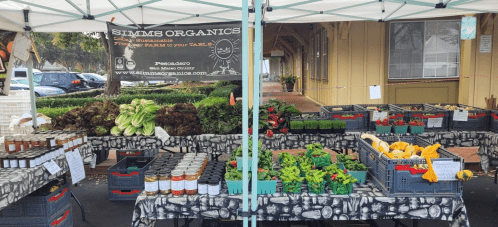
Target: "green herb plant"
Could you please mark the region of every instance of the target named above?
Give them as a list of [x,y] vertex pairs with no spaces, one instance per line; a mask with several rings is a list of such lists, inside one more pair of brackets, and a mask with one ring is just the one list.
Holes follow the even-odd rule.
[[266,170],[260,169],[263,171],[259,171],[258,169],[257,178],[257,179],[261,181],[266,180],[277,180],[278,176],[279,178],[281,174],[279,171],[273,170]]
[[319,128],[322,129],[332,129],[333,127],[333,121],[331,120],[320,120],[319,123]]
[[302,121],[291,121],[290,123],[290,127],[291,129],[295,129],[299,130],[300,129],[304,129],[304,122]]
[[306,120],[305,122],[304,120],[305,129],[318,129],[319,121],[315,120]]
[[349,155],[341,154],[339,154],[336,156],[337,162],[342,162],[344,163],[348,161],[353,161],[357,160],[357,157]]
[[327,174],[327,177],[331,177],[327,179],[327,181],[332,182],[339,183],[345,185],[357,182],[357,179],[347,174],[347,170],[342,170],[336,165],[331,165],[327,167],[326,166],[325,170]]
[[[230,170],[225,173],[225,180],[233,180],[237,181],[242,180],[242,171],[239,171],[235,169],[236,170]],[[248,176],[248,180],[252,179],[251,178],[251,172],[249,172]]]
[[367,171],[368,169],[368,167],[364,164],[357,161],[351,161],[349,160],[344,163],[345,169],[347,169],[349,171]]

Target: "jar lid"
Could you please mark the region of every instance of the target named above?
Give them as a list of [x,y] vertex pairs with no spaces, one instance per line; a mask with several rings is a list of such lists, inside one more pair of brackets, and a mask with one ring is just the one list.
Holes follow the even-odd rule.
[[207,184],[209,180],[210,179],[204,178],[200,178],[197,180],[198,184]]
[[212,185],[219,184],[220,180],[216,179],[211,179],[208,181],[210,185]]

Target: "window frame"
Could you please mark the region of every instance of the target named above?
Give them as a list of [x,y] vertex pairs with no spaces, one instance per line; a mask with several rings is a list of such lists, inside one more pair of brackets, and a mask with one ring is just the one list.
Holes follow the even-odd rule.
[[[425,77],[425,72],[424,68],[425,60],[425,49],[426,27],[426,22],[460,22],[460,28],[461,26],[461,20],[453,19],[448,19],[446,20],[421,20],[399,21],[395,21],[388,24],[388,46],[388,80],[422,80],[445,79],[454,79],[459,78],[459,72],[457,76],[435,77]],[[422,73],[422,77],[414,78],[390,78],[391,54],[391,28],[392,24],[414,23],[421,22],[425,23],[424,24],[423,39],[424,50],[423,48]],[[459,55],[461,54],[461,38],[460,40],[461,33],[461,29],[459,29],[459,35],[458,42],[459,49],[460,47]],[[458,66],[458,72],[460,69],[460,62],[461,60],[459,56]]]
[[323,82],[324,81],[328,81],[328,61],[329,63],[328,54],[328,37],[327,30],[325,29],[323,29],[322,34],[322,73],[321,73]]
[[310,41],[310,59],[310,67],[311,71],[310,73],[310,77],[312,80],[316,78],[314,77],[315,71],[315,56],[314,38],[314,33]]
[[321,44],[320,40],[321,34],[321,30],[316,33],[314,33],[315,39],[315,67],[315,76],[316,80],[321,80],[321,58],[320,54],[321,50]]

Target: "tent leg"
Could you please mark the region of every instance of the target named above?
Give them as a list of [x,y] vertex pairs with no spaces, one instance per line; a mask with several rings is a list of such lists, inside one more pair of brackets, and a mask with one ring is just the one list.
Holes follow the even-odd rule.
[[[248,98],[249,100],[248,91],[248,68],[249,46],[249,39],[248,34],[249,30],[248,23],[249,12],[248,5],[248,0],[242,0],[242,65],[242,121],[242,131],[243,165],[247,167],[248,165],[248,115],[249,107]],[[248,213],[248,202],[249,204],[248,195],[249,184],[248,175],[248,168],[243,168],[243,196],[243,200],[242,209],[244,213]],[[243,215],[243,227],[248,227],[248,215]]]
[[[27,63],[28,74],[29,88],[31,106],[31,110],[33,126],[36,129],[38,127],[37,122],[36,104],[36,100],[34,92],[33,71],[33,69],[32,71],[33,65],[31,55]],[[29,10],[23,10],[25,22],[25,26],[29,28],[29,20],[28,16],[29,14]],[[28,38],[30,38],[30,30],[26,30],[24,35]]]

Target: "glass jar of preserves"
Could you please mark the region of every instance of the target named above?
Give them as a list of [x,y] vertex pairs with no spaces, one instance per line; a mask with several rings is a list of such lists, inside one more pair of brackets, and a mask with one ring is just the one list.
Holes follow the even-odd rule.
[[184,171],[180,170],[175,170],[171,172],[171,193],[178,196],[181,195],[183,195],[185,190],[185,183],[184,185],[185,178]]
[[64,140],[63,136],[57,136],[56,139],[56,145],[60,147],[63,147],[64,145]]
[[73,142],[73,146],[72,148],[73,150],[79,147],[78,138],[77,134],[73,133],[72,135],[71,133],[71,139]]
[[56,142],[55,137],[49,136],[51,137],[47,137],[46,139],[46,143],[48,148],[55,148],[56,144]]
[[190,195],[197,194],[198,190],[197,188],[198,170],[194,170],[187,170],[187,172],[185,172],[185,190],[186,194]]
[[212,178],[214,179],[210,179],[208,183],[208,194],[211,195],[219,195],[220,191],[220,182],[218,178]]
[[69,152],[70,151],[69,142],[69,138],[66,136],[64,136],[62,137],[63,141],[63,148],[65,152]]
[[15,150],[16,152],[20,152],[24,149],[22,147],[23,145],[22,138],[20,137],[16,137],[14,138]]
[[16,152],[15,140],[13,136],[7,136],[4,141],[5,149],[7,153],[12,153]]
[[171,173],[168,171],[161,171],[159,174],[159,188],[160,192],[162,195],[166,195],[171,193]]
[[144,180],[145,178],[145,194],[148,196],[153,196],[158,194],[159,188],[158,176],[155,171],[151,171],[149,170],[145,172]]
[[37,137],[37,144],[41,147],[46,147],[47,145],[46,141],[44,137]]
[[29,138],[24,138],[22,141],[23,145],[23,149],[26,150],[31,148],[31,142]]
[[15,154],[12,154],[8,156],[8,157],[10,168],[17,168],[19,167],[19,163],[17,158]]
[[208,194],[208,178],[202,177],[198,179],[198,194]]

